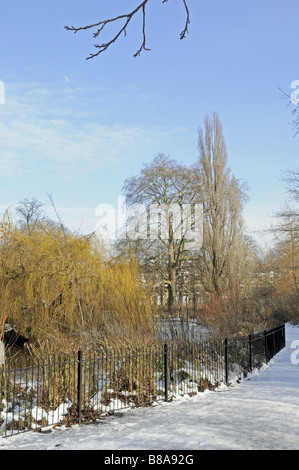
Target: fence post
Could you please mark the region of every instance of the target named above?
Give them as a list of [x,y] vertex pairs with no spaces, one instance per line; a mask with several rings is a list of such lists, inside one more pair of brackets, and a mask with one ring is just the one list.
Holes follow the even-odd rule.
[[267,336],[267,330],[264,330],[264,340],[265,346],[264,344],[265,348],[265,358],[267,364],[268,361],[268,351]]
[[280,325],[280,328],[278,334],[279,334],[278,339],[279,344],[278,348],[279,346],[279,351],[282,350],[284,346],[283,335],[284,324]]
[[282,333],[282,347],[283,349],[286,345],[285,336],[285,324],[283,324]]
[[164,366],[165,386],[165,401],[168,401],[168,345],[169,344],[165,343],[164,348]]
[[251,373],[253,369],[252,347],[252,336],[253,335],[249,334],[249,368]]
[[78,352],[78,386],[77,391],[78,411],[78,420],[79,424],[81,424],[82,418],[82,352],[80,349]]
[[225,381],[227,385],[228,383],[228,340],[229,339],[225,338]]

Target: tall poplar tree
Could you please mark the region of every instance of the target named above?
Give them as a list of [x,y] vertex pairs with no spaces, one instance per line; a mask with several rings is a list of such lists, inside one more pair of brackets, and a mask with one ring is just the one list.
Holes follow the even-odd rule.
[[199,158],[195,168],[197,175],[197,190],[203,205],[204,220],[203,245],[200,253],[199,264],[202,285],[207,292],[215,293],[221,296],[230,286],[236,285],[236,281],[240,283],[242,279],[242,270],[236,269],[244,264],[245,248],[243,241],[243,219],[242,214],[243,204],[246,198],[246,192],[240,183],[231,172],[228,166],[228,155],[222,127],[218,114],[214,112],[204,118],[204,127],[199,129],[198,140]]

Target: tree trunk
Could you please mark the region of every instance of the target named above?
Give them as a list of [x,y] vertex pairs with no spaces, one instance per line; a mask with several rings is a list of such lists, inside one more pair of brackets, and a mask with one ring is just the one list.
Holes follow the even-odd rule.
[[169,280],[168,287],[168,313],[171,314],[175,305],[176,301],[176,272],[175,259],[174,240],[173,229],[171,221],[169,219],[169,234],[168,257],[168,282]]

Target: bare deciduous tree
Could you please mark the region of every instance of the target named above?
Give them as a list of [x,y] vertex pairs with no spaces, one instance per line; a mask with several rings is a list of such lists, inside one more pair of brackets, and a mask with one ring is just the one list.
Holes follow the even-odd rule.
[[[291,207],[287,202],[285,206],[276,213],[276,222],[270,229],[276,240],[276,251],[280,260],[280,275],[282,282],[286,280],[284,287],[285,291],[289,289],[294,289],[298,296],[299,290],[299,275],[298,271],[299,259],[299,216],[298,207]],[[299,202],[299,169],[289,170],[284,171],[282,180],[285,182],[288,195],[290,199],[295,202]]]
[[41,208],[44,205],[33,197],[31,200],[25,199],[20,202],[16,209],[17,214],[21,217],[20,221],[21,225],[24,224],[28,232],[30,232],[31,228],[34,226],[44,217]]
[[[124,186],[124,193],[129,206],[141,204],[148,208],[155,207],[154,218],[146,222],[145,229],[149,231],[148,237],[143,237],[141,245],[144,251],[144,256],[147,265],[152,264],[160,271],[162,278],[161,284],[166,285],[168,290],[168,307],[170,312],[176,301],[176,282],[178,273],[181,268],[181,264],[188,251],[187,239],[190,235],[190,225],[186,219],[191,220],[192,215],[188,212],[198,201],[198,194],[193,191],[195,179],[193,171],[162,154],[154,159],[152,163],[144,166],[139,175],[126,179]],[[187,238],[186,232],[189,228],[189,233]]]
[[[65,26],[66,29],[75,33],[84,30],[96,29],[96,30],[93,34],[93,38],[97,38],[107,25],[121,21],[123,21],[122,26],[118,29],[116,34],[107,43],[97,44],[94,45],[97,51],[86,58],[88,59],[92,59],[108,49],[111,45],[117,41],[122,34],[126,35],[127,28],[132,19],[141,11],[142,17],[142,42],[136,53],[135,52],[134,57],[140,56],[142,50],[149,51],[149,49],[146,44],[146,5],[152,0],[144,0],[139,3],[135,9],[128,13],[118,15],[114,17],[99,21],[95,23],[79,27],[69,26]],[[180,39],[184,39],[188,32],[188,28],[190,21],[190,15],[187,0],[181,0],[184,5],[186,13],[186,20],[184,28],[180,34]],[[169,0],[162,0],[162,3],[167,3]]]

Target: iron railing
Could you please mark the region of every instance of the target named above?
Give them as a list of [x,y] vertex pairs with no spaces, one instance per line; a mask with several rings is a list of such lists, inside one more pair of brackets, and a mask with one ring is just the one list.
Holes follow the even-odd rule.
[[5,436],[30,430],[44,430],[61,424],[68,425],[99,419],[103,416],[134,407],[151,405],[161,400],[169,401],[177,396],[187,394],[191,396],[206,389],[214,389],[222,383],[228,384],[234,379],[246,376],[249,372],[267,362],[285,346],[285,324],[248,337],[237,337],[217,341],[178,343],[169,342],[141,348],[113,349],[85,355],[81,351],[71,354],[50,355],[44,359],[21,358],[8,360],[0,368],[0,434]]

